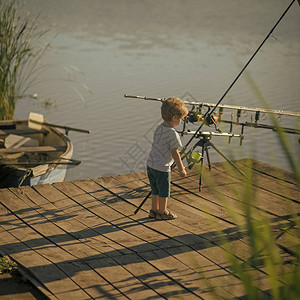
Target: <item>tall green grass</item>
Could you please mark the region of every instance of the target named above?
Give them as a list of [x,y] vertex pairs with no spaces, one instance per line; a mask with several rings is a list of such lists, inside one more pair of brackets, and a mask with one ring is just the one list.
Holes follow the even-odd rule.
[[0,119],[3,120],[13,118],[15,108],[17,100],[25,94],[28,89],[35,81],[39,74],[40,68],[37,64],[49,45],[37,47],[35,43],[45,35],[46,31],[39,31],[37,22],[38,16],[32,18],[28,13],[23,19],[18,13],[18,2],[11,0],[0,0]]
[[[286,206],[284,210],[288,212],[287,216],[278,216],[278,220],[274,221],[263,212],[257,208],[259,199],[255,193],[255,185],[257,184],[253,167],[253,161],[249,160],[249,164],[245,167],[247,179],[244,180],[243,188],[235,191],[235,199],[238,200],[236,205],[229,203],[225,197],[217,193],[215,195],[226,208],[227,213],[232,221],[237,225],[238,231],[244,234],[247,238],[247,242],[250,248],[250,253],[245,254],[246,258],[242,258],[237,255],[237,249],[231,246],[231,241],[221,234],[223,228],[216,228],[220,233],[223,238],[222,247],[227,258],[228,265],[234,276],[239,279],[240,283],[244,287],[245,295],[241,299],[251,299],[255,300],[264,299],[287,300],[294,299],[292,300],[300,299],[300,230],[299,203],[294,204],[291,199],[286,199]],[[297,158],[293,156],[288,136],[283,131],[276,117],[270,116],[273,125],[276,129],[276,133],[278,137],[278,141],[282,148],[285,154],[285,158],[290,166],[296,187],[300,190],[300,167],[297,163]],[[257,97],[264,108],[269,108],[268,103],[256,84],[250,74],[246,74],[246,79]],[[289,189],[283,185],[278,186],[278,191],[273,191],[280,193],[283,188],[288,195]],[[278,169],[276,177],[284,179],[283,171]],[[278,240],[284,236],[288,245],[279,243]],[[227,173],[231,174],[236,171],[228,166]],[[213,185],[213,179],[208,177],[206,180],[210,180]],[[257,276],[258,273],[263,277]]]

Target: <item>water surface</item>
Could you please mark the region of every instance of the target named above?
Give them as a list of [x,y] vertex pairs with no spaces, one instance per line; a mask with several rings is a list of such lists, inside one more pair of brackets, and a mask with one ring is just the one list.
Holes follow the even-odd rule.
[[[56,34],[51,43],[52,48],[43,59],[42,63],[46,66],[37,84],[31,88],[30,93],[38,93],[38,99],[25,99],[18,102],[15,119],[27,118],[30,111],[42,113],[49,122],[91,130],[93,134],[87,135],[74,132],[69,133],[75,147],[74,158],[81,160],[81,165],[68,171],[67,180],[79,179],[133,172],[144,170],[146,156],[150,149],[153,129],[160,121],[160,103],[123,98],[124,93],[156,97],[178,96],[186,99],[216,103],[254,52],[291,1],[267,0],[262,1],[180,0],[141,1],[127,0],[104,1],[94,0],[54,0],[50,1],[26,0],[23,9],[33,16],[40,11],[39,25],[41,29],[52,27],[49,39]],[[300,79],[300,8],[297,1],[247,69],[247,76],[242,76],[221,103],[255,107],[263,107],[255,90],[257,88],[273,109],[299,111]],[[239,140],[232,140],[229,145],[225,138],[216,138],[212,140],[227,156],[237,158],[252,157],[288,170],[290,169],[275,133],[268,130],[256,129],[247,129],[243,146],[239,147]],[[288,136],[293,154],[299,161],[299,145],[296,136]],[[282,117],[280,122],[285,126],[299,128],[299,119]],[[212,163],[224,159],[210,150]],[[250,83],[249,78],[255,81],[255,89]],[[251,113],[243,118],[250,121]],[[238,134],[241,128],[234,128]],[[183,137],[184,143],[189,137]],[[223,127],[224,132],[228,127]]]

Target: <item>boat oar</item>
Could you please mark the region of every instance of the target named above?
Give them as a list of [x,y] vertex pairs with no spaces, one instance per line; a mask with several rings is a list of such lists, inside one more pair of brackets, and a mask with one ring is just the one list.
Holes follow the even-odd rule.
[[89,130],[80,129],[71,127],[48,123],[49,122],[44,122],[44,118],[42,114],[34,113],[35,112],[30,112],[28,122],[28,127],[32,129],[39,130],[41,130],[43,125],[51,127],[55,127],[65,129],[67,135],[69,130],[71,130],[79,132],[91,134]]
[[52,161],[43,161],[19,162],[14,162],[11,160],[7,160],[5,163],[5,160],[0,160],[0,165],[21,165],[19,166],[25,165],[23,166],[30,165],[42,165],[46,164],[53,165],[69,165],[78,166],[81,162],[81,161],[69,158],[59,158],[58,160]]
[[80,161],[62,162],[49,162],[45,161],[47,162],[24,162],[10,163],[0,162],[0,165],[11,165],[24,166],[41,165],[70,165],[77,166],[82,162]]

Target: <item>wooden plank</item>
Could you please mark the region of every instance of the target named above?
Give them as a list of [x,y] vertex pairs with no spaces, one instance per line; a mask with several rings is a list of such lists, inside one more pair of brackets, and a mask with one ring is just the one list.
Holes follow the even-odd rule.
[[[245,258],[250,251],[249,247],[247,245],[247,240],[245,243],[241,243],[242,241],[238,234],[237,238],[240,240],[231,242],[233,248],[234,250],[234,244],[238,244],[236,245],[236,249],[241,249],[240,254],[236,253],[234,254],[238,255],[239,258],[240,256],[241,261],[243,261],[243,257]],[[215,255],[218,255],[219,258],[221,254],[225,251],[217,247],[219,253]],[[238,296],[239,295],[244,292],[243,289],[234,289],[239,292]],[[223,256],[223,260],[222,258],[223,263],[227,261],[224,257],[224,254]],[[217,240],[211,240],[215,243],[219,243],[219,241]],[[192,232],[196,233],[195,232],[195,227],[194,225]],[[214,259],[214,255],[210,257],[209,258],[213,260]],[[111,180],[109,182],[111,185],[113,181]],[[201,252],[201,248],[197,250]],[[248,251],[245,251],[245,247],[246,247]],[[182,197],[186,196],[181,194]],[[114,178],[119,178],[119,176],[118,176]],[[185,198],[183,202],[185,202],[186,199]],[[205,245],[203,249],[206,249]],[[207,235],[207,239],[209,236],[210,235]],[[223,228],[224,226],[222,225],[221,227]],[[188,228],[186,225],[185,228]],[[226,242],[228,241],[226,240],[225,240]],[[177,219],[176,222],[178,221]]]
[[[77,196],[79,191],[80,193],[80,191],[77,187],[77,190],[73,188],[74,189],[70,189],[70,187],[69,185],[71,184],[67,184],[67,186],[69,186],[69,194],[74,193],[72,194],[77,194]],[[62,187],[66,185],[64,184],[60,184],[61,188],[64,188]],[[90,265],[91,260],[89,257],[88,262]],[[54,193],[55,192],[52,192],[52,196]],[[66,191],[68,189],[65,189],[65,193]],[[55,203],[57,203],[57,201],[56,199]],[[120,271],[121,270],[117,271],[120,272]],[[109,271],[110,273],[112,272],[110,271]],[[57,200],[57,196],[56,198]],[[68,206],[70,206],[69,204]]]
[[[70,252],[74,251],[78,252],[82,251],[84,254],[86,246],[90,248],[88,253],[92,253],[92,249],[95,249],[99,255],[106,253],[106,255],[120,255],[124,253],[123,246],[107,238],[102,234],[103,230],[101,226],[108,227],[112,227],[98,217],[97,217],[92,213],[82,208],[74,214],[73,212],[65,213],[69,209],[81,207],[78,205],[71,205],[65,195],[60,194],[55,196],[56,201],[50,202],[30,187],[22,187],[19,192],[23,193],[25,198],[34,199],[37,208],[41,214],[45,216],[48,220],[53,222],[66,232],[73,232],[82,247],[78,247],[78,244],[74,245],[71,250],[69,245],[64,245]],[[62,196],[61,198],[57,198],[57,196]],[[71,240],[69,239],[64,241],[66,242]],[[75,230],[79,231],[76,234]]]
[[[148,228],[144,226],[142,231],[138,232],[135,229],[135,234],[142,234],[142,238],[144,238],[145,230]],[[66,184],[64,183],[62,184],[55,184],[56,187],[59,187],[66,192]],[[68,195],[71,196],[73,192],[74,196],[75,195],[80,193],[80,191],[75,191],[74,187],[71,191],[69,189]],[[117,208],[120,209],[122,210],[120,211],[124,211],[124,209],[120,208],[121,203],[119,201],[117,204]],[[143,249],[139,249],[135,248],[135,252],[136,250],[139,254],[142,250],[142,253],[144,253]],[[97,191],[99,191],[99,186],[95,186],[95,182],[94,184],[96,192]],[[165,241],[166,239],[164,236],[160,235],[159,238],[163,238]],[[100,199],[98,192],[97,195],[93,195]],[[120,216],[115,216],[116,219],[120,219]],[[121,255],[120,257],[116,257],[115,259],[120,260]],[[136,225],[135,226],[130,229],[133,229],[139,226]],[[147,237],[147,241],[150,242],[148,236]],[[105,213],[106,216],[110,215],[108,214],[110,213]],[[85,180],[85,185],[83,186],[86,186],[86,182]],[[77,184],[81,184],[79,183],[77,182]],[[73,195],[72,199],[74,197]],[[159,242],[159,241],[160,240],[156,241]],[[170,292],[169,290],[168,294]],[[146,263],[145,261],[144,264]],[[127,267],[126,265],[125,268]],[[131,263],[133,263],[132,261]],[[70,189],[70,186],[69,187]],[[126,214],[126,211],[125,212]],[[169,246],[170,248],[170,245]],[[149,269],[149,266],[148,267]]]
[[[80,257],[85,256],[86,252],[84,250],[86,245],[82,243],[79,248],[77,241],[74,246],[70,249],[68,242],[72,243],[72,239],[64,237],[63,240],[56,237],[62,235],[61,230],[55,225],[50,222],[41,225],[45,224],[46,228],[40,226],[41,224],[33,224],[32,227],[40,230],[43,235],[47,234],[44,230],[48,228],[48,233],[48,239],[53,240],[54,244],[47,242],[39,242],[39,244],[35,246],[36,250],[42,257],[46,257],[49,261],[47,265],[43,266],[43,271],[47,270],[46,272],[51,272],[53,264],[59,266],[60,270],[65,271],[59,273],[61,276],[60,280],[63,280],[70,271],[70,268],[73,264],[78,265],[80,262]],[[79,275],[74,278],[72,277],[71,281],[76,283],[81,289],[76,288],[74,292],[77,297],[81,296],[79,290],[83,290],[83,294],[86,294],[85,287],[80,286],[80,277]],[[91,277],[98,277],[96,273],[85,263],[85,272],[82,274],[86,277],[87,272]],[[34,267],[30,269],[35,275],[39,274],[39,276],[45,280],[51,280],[47,277],[41,277],[39,273],[40,273],[40,267]],[[88,257],[92,257],[95,259],[99,259],[98,251],[97,253],[90,248],[88,253]],[[24,262],[24,254],[22,260],[27,267],[30,263],[26,261]],[[68,285],[60,292],[68,291],[69,286]],[[75,256],[77,253],[81,253],[79,257]],[[55,227],[57,227],[57,234],[55,234]],[[72,256],[70,250],[75,250],[76,253],[73,251]],[[47,286],[51,286],[52,282],[49,282]],[[11,195],[9,199],[14,199]],[[68,235],[65,231],[63,235]],[[34,245],[31,240],[30,244]],[[38,238],[34,237],[34,241]],[[31,224],[29,220],[28,225]],[[25,243],[28,243],[27,239]],[[82,297],[86,299],[86,296]],[[22,238],[24,239],[24,235]],[[26,239],[26,233],[25,236]]]
[[[254,192],[257,199],[256,199],[261,205],[261,199],[265,200],[266,199],[270,200],[270,199],[274,200],[271,197],[265,194],[260,193],[260,188],[257,186],[254,187],[255,192]],[[261,206],[261,210],[265,210],[263,211],[267,214],[269,214],[274,217],[275,214],[272,211],[272,204],[270,207],[266,207],[266,204],[262,204]],[[282,216],[278,215],[276,217],[272,219],[273,224],[272,225],[272,226],[276,226],[277,225],[279,220],[277,219],[281,217]],[[236,247],[233,245],[231,245],[232,249],[239,249],[241,248],[237,240],[234,244],[237,244]],[[262,275],[264,271],[263,268],[260,268],[260,273],[258,273],[258,277]],[[283,200],[280,204],[279,202],[279,206],[284,207],[286,206]],[[260,182],[260,179],[262,178],[257,178],[257,181]],[[289,215],[285,216],[283,216],[284,218],[289,217]],[[298,210],[295,211],[299,211],[299,207],[298,205]],[[242,256],[238,255],[236,256],[240,257]],[[276,228],[274,231],[275,234],[276,230]],[[235,250],[234,253],[237,254]],[[230,189],[228,188],[228,190],[232,190]],[[229,244],[233,244],[232,242]],[[218,248],[215,249],[219,250]],[[247,241],[244,242],[247,243]]]
[[[213,220],[215,217],[225,228],[232,225],[223,221],[229,218],[225,213],[224,209],[216,204],[215,206],[213,202],[206,203],[203,198],[199,195],[199,199],[190,195],[189,191],[182,190],[176,187],[172,186],[171,194],[171,198],[168,204],[171,210],[173,208],[180,216],[175,222],[187,228],[190,226],[199,229],[199,234],[203,232],[204,229],[208,231],[211,227],[211,222],[208,220],[209,214]],[[114,184],[120,187],[116,189],[117,191],[121,187],[128,185],[125,177],[116,176],[109,182],[113,183],[115,179],[121,183],[114,182]],[[133,180],[130,188],[135,189]],[[150,206],[151,198],[148,202],[148,207]]]
[[[52,264],[44,266],[43,267],[45,272],[51,271],[52,265],[53,263],[61,268],[60,269],[64,270],[64,277],[68,274],[72,281],[79,285],[90,297],[99,297],[104,294],[108,296],[109,295],[116,296],[120,299],[120,293],[115,291],[110,284],[103,279],[93,270],[85,263],[81,262],[78,258],[70,257],[66,257],[64,251],[56,246],[60,244],[59,243],[55,246],[49,244],[47,247],[39,248],[38,252],[44,257],[47,257]],[[84,250],[84,243],[79,247],[77,242],[74,248],[70,249],[66,243],[68,239],[63,242],[63,248],[68,251],[72,250],[76,250],[76,254],[82,252],[81,257],[88,253],[88,258],[100,259],[100,257],[94,253],[93,248],[89,248],[90,252],[86,253]],[[68,289],[68,285],[66,288],[67,289],[59,290],[60,296],[65,294],[66,290],[68,295],[72,295]],[[79,291],[74,292],[74,296],[81,298]],[[83,270],[79,270],[77,266],[81,264]],[[38,274],[39,270],[35,270],[35,269],[31,271]],[[51,223],[49,221],[46,225],[51,227]],[[51,239],[53,233],[51,233],[49,238]],[[50,280],[48,277],[44,280]],[[51,281],[48,286],[52,284]],[[94,284],[96,280],[97,284]],[[105,283],[103,286],[103,282]]]
[[[105,197],[116,199],[109,204],[116,204],[113,209],[106,205],[106,209],[111,211],[105,214],[107,218],[110,218],[111,222],[118,224],[122,223],[130,229],[130,231],[141,238],[141,242],[155,243],[156,247],[167,247],[165,246],[173,247],[181,244],[173,240],[166,243],[166,236],[161,234],[160,231],[153,230],[151,226],[153,220],[149,220],[146,213],[143,213],[142,218],[133,214],[132,211],[133,211],[132,206],[125,202],[117,199],[117,197],[111,194],[100,186],[96,181],[78,181],[74,182],[76,185],[95,198],[103,202],[104,206],[107,202]],[[130,224],[135,225],[130,227]],[[150,248],[145,250],[151,250]],[[126,215],[126,218],[123,216]]]
[[[116,220],[116,225],[111,221],[120,219],[120,215],[110,215],[108,210],[106,206],[99,206],[93,208],[94,213],[96,213],[102,223],[96,231],[100,233],[106,237],[110,239],[115,241],[124,247],[125,250],[129,250],[132,248],[137,247],[144,243],[141,239],[137,237],[128,230],[123,228],[122,230],[117,224],[120,220],[117,222]],[[42,186],[38,186],[37,188],[41,194],[48,195],[49,200],[55,201],[55,204],[58,206],[59,202],[57,197],[64,198],[64,201],[69,201],[70,199],[68,197],[52,186],[48,185],[44,185]],[[146,249],[143,250],[152,250],[154,247],[149,248],[150,245],[145,245]]]
[[[137,216],[133,214],[132,213],[132,209],[130,206],[126,205],[127,206],[121,208],[122,202],[120,202],[118,208],[122,211],[127,214],[131,213],[133,219],[136,220],[140,220],[143,225],[148,227],[152,230],[162,233],[169,239],[172,237],[172,241],[176,241],[180,243],[176,245],[182,245],[183,242],[180,239],[190,233],[182,227],[176,226],[176,222],[178,222],[178,220],[174,220],[171,222],[164,222],[164,229],[162,232],[162,225],[155,221],[151,220],[146,216],[149,214],[144,212],[139,214],[143,214],[145,216],[141,219],[142,215]],[[197,237],[197,236],[190,235],[189,239],[190,243],[195,243],[199,242],[200,243],[204,241],[202,239]],[[97,179],[94,181],[100,184],[105,184],[107,183],[103,182],[101,178]],[[112,178],[109,185],[113,185],[116,181]],[[106,188],[113,189],[113,188],[107,185]],[[174,236],[174,232],[176,232],[176,236]],[[130,210],[127,209],[130,208]]]
[[[163,250],[157,250],[150,253],[146,252],[141,253],[141,256],[146,260],[151,260],[151,264],[157,268],[162,271],[174,280],[178,280],[182,286],[184,286],[189,289],[192,294],[202,298],[207,298],[207,286],[205,282],[204,278],[197,273],[192,270],[175,257],[169,254]],[[221,296],[233,296],[229,293],[224,290]],[[195,257],[193,251],[190,254],[191,257]]]
[[[190,228],[194,228],[193,229],[196,234],[195,230],[203,230],[201,223],[203,220],[201,217],[201,212],[194,212],[194,218],[190,218],[191,214],[187,213],[186,216],[182,215],[177,219],[169,223],[169,222],[164,223],[164,229],[163,231],[166,235],[166,228],[170,227],[170,232],[172,232],[171,237],[172,235],[174,239],[179,240],[183,243],[188,243],[192,244],[199,243],[204,243],[207,241],[202,239],[197,236],[200,232],[198,231],[196,235],[191,233]],[[156,222],[157,223],[149,223],[148,227],[149,226],[153,227],[154,225],[161,230],[161,225],[163,224],[160,224]],[[184,227],[185,227],[186,229],[185,231],[181,231],[182,233],[180,236],[180,229]],[[180,209],[184,211],[185,211],[184,205],[180,204],[181,205]],[[110,181],[111,185],[114,181],[117,185],[118,184],[116,181],[112,180]],[[173,231],[174,232],[179,233],[174,237]]]
[[[186,232],[186,234],[178,237],[173,234],[172,238],[173,238],[180,241],[184,244],[188,245],[191,244],[195,244],[199,245],[200,240],[198,238],[195,242],[195,237],[197,237],[198,236],[190,232]],[[187,228],[186,224],[184,224],[186,220],[180,220],[182,218],[175,220],[170,224],[172,224],[176,223],[179,221],[179,223]],[[111,177],[109,181],[110,187],[113,186],[113,183],[116,183],[115,177],[112,179]],[[208,242],[203,241],[203,239],[202,239],[200,244],[202,244],[204,248],[207,246]],[[120,186],[114,191],[121,191]],[[191,248],[191,253],[188,255],[194,256],[194,255]],[[163,233],[165,230],[166,225],[164,223]],[[97,182],[102,179],[95,179]],[[172,248],[167,248],[166,252],[169,249],[173,249]],[[170,260],[170,265],[172,265],[172,263]],[[174,230],[173,228],[173,232],[177,232]],[[226,271],[227,275],[229,274]],[[119,176],[116,177],[119,178]],[[159,223],[161,222],[156,222]]]
[[[126,215],[126,210],[125,206],[127,205],[122,206],[122,201],[121,201],[117,203],[115,201],[116,209],[117,209],[125,213]],[[92,194],[96,197],[100,199],[101,199],[98,194],[99,190],[99,186],[95,186],[94,184],[94,190],[97,191],[95,195],[95,193]],[[135,249],[138,253],[145,253],[145,251],[143,251],[141,252],[140,249]],[[197,241],[193,241],[193,237],[191,235],[189,243],[190,242],[195,242]],[[147,253],[151,253],[154,251],[147,251]],[[170,260],[170,264],[172,264],[172,262],[174,261]],[[90,190],[90,193],[92,193],[92,190]],[[120,259],[120,257],[115,258],[118,259]],[[81,184],[77,182],[75,182],[78,184]],[[86,181],[85,184],[84,186],[86,186]],[[164,239],[165,240],[166,240],[165,236]],[[190,281],[194,281],[194,278],[193,280]],[[94,180],[97,181],[97,179]],[[136,232],[135,232],[136,234],[138,233]],[[185,240],[188,241],[188,239]],[[113,205],[112,203],[111,206]],[[172,238],[171,241],[173,238],[172,236]],[[107,213],[106,215],[108,215]],[[153,223],[152,221],[151,223]],[[57,187],[57,184],[56,185]],[[128,208],[128,205],[127,206]],[[121,206],[123,207],[120,207]],[[170,242],[170,239],[169,240]],[[169,246],[170,248],[170,245]]]
[[[292,174],[286,171],[278,169],[277,171],[272,170],[274,174],[266,173],[266,168],[263,163],[258,162],[254,162],[252,169],[253,171],[253,175],[259,180],[256,180],[255,185],[262,189],[283,197],[284,198],[293,202],[300,204],[300,187],[295,181]],[[250,168],[242,161],[237,163],[247,169]],[[292,181],[287,179],[292,178]]]
[[[259,213],[263,212],[270,217],[278,217],[286,215],[289,216],[290,210],[297,209],[297,204],[293,201],[289,201],[289,190],[280,188],[282,195],[278,194],[279,195],[273,194],[277,183],[274,180],[274,178],[270,178],[268,184],[275,184],[269,191],[264,188],[262,190],[261,186],[264,179],[261,177],[265,175],[258,173],[256,178],[254,187],[255,199],[252,204],[253,208],[258,210]],[[227,206],[234,209],[242,206],[244,201],[242,191],[243,193],[243,186],[242,182],[236,182],[229,185],[217,186],[207,186],[198,194],[206,196],[206,195],[215,196],[215,201],[219,203],[224,206],[224,203],[227,203]],[[224,172],[224,166],[220,163],[218,169],[220,171],[219,176],[231,177],[233,175],[229,175]],[[299,199],[300,193],[295,191],[295,199]],[[190,186],[194,185],[194,189],[197,185],[197,182],[190,182],[189,184]],[[286,195],[282,193],[287,192]]]
[[[291,206],[289,206],[287,210],[280,211],[276,211],[276,207],[274,208],[275,214],[272,210],[275,202],[275,205],[277,200],[276,198],[274,202],[274,198],[269,196],[265,192],[261,192],[259,187],[254,187],[255,192],[255,204],[257,203],[260,205],[255,207],[253,215],[254,219],[255,217],[255,209],[259,210],[258,218],[260,216],[262,212],[267,215],[269,214],[269,217],[272,217],[271,222],[272,220],[272,226],[277,226],[282,219],[286,219],[293,216],[289,214],[291,210]],[[277,205],[281,208],[285,208],[285,210],[287,206],[284,199],[282,202],[278,201]],[[242,188],[237,185],[235,190],[241,190]],[[233,192],[231,196],[233,200],[236,196]],[[242,199],[241,200],[239,205],[244,205]],[[299,211],[299,206],[295,205],[294,206],[297,212],[297,206]],[[233,188],[228,188],[228,191],[232,192]],[[259,181],[262,179],[258,176],[257,181]],[[224,197],[220,197],[220,199],[224,201]],[[282,215],[282,213],[288,213],[287,215]],[[275,228],[274,233],[277,232]],[[271,203],[270,199],[272,199]]]
[[108,281],[117,289],[124,295],[130,299],[148,299],[152,297],[157,297],[157,293],[152,289],[151,289],[141,281],[134,277],[132,273],[128,272],[123,266],[118,264],[116,261],[111,258],[105,258],[98,260],[93,260],[95,259],[89,260],[89,265]]
[[[199,174],[197,173],[188,172],[188,178],[179,178],[175,173],[171,175],[175,178],[171,181],[174,183],[171,187],[171,197],[176,200],[188,205],[192,206],[194,209],[199,210],[198,214],[206,219],[209,216],[216,219],[217,223],[222,220],[228,221],[228,216],[226,213],[223,198],[221,202],[216,195],[210,192],[208,192],[204,188],[200,193],[198,190],[198,186]],[[230,180],[225,180],[231,185],[238,181],[234,180],[234,181]],[[223,177],[218,171],[217,174],[220,182]],[[147,179],[143,178],[140,178],[147,183]],[[207,224],[205,224],[204,228],[207,228]],[[214,177],[216,174],[213,174]]]
[[270,180],[276,179],[279,181],[285,181],[294,185],[297,185],[297,182],[293,173],[283,170],[271,165],[252,159],[245,159],[237,161],[237,165],[242,165],[246,167],[252,166],[251,167],[251,169],[255,171],[259,172],[270,177]]
[[[241,285],[240,282],[223,268],[220,267],[210,260],[201,254],[196,251],[191,255],[190,253],[192,249],[191,248],[183,245],[183,249],[168,249],[167,252],[180,261],[191,268],[199,277],[203,279],[204,292],[210,295],[217,295],[226,298],[238,297],[244,295],[244,289]],[[232,288],[234,285],[234,289]]]
[[[0,248],[14,260],[27,268],[41,283],[53,294],[58,294],[63,291],[68,291],[69,295],[78,297],[78,299],[85,299],[87,294],[83,291],[69,278],[67,278],[60,268],[58,268],[56,264],[52,264],[47,258],[40,254],[40,252],[27,246],[28,240],[26,239],[32,237],[32,234],[28,234],[28,231],[32,231],[29,227],[21,225],[21,230],[16,225],[20,220],[11,214],[7,214],[4,207],[0,204],[0,211],[2,228],[6,230],[1,233]],[[37,239],[37,235],[34,232],[33,236]],[[1,201],[3,201],[3,193],[1,196]],[[10,225],[13,220],[14,226]]]
[[[216,245],[216,243],[220,243],[220,239],[216,240],[213,235],[217,236],[218,232],[213,233],[213,231],[210,235],[210,233],[204,235],[206,242],[202,242],[202,245],[198,243],[194,245],[195,249],[199,251],[199,250],[204,249],[207,247],[211,247],[217,246]],[[194,219],[194,224],[190,222],[189,222],[188,218],[183,218],[185,217],[180,216],[180,219],[176,220],[176,222],[181,221],[181,225],[184,226],[189,229],[191,228],[191,230],[194,234],[197,232],[199,236],[199,234],[196,229],[198,224],[202,222],[201,213],[195,221]],[[190,234],[183,238],[182,241],[187,240],[187,244],[189,244],[189,238],[192,234],[190,232]],[[184,194],[180,194],[183,199],[184,204],[186,201],[186,194],[182,193]],[[207,233],[207,229],[211,228],[211,224],[208,225],[210,226],[205,226],[201,229],[205,228]],[[215,243],[210,246],[209,246],[209,240]],[[189,256],[194,257],[194,253],[193,255],[188,254],[187,256]],[[170,247],[167,251],[171,250],[171,248]],[[121,178],[118,176],[114,178]],[[224,233],[227,232],[225,228]],[[242,289],[236,289],[236,291],[237,291]],[[214,268],[216,268],[216,265],[214,265]],[[176,250],[178,248],[175,248],[175,252]],[[227,271],[225,273],[228,275]],[[207,216],[204,218],[207,219]],[[222,227],[223,230],[223,226],[219,226]]]
[[[93,267],[89,260],[88,262],[77,261],[75,262],[63,262],[60,266],[65,270],[67,275],[75,281],[80,287],[86,291],[91,298],[101,298],[103,297],[107,299],[128,299],[121,292],[120,290],[116,288],[113,284],[109,282],[98,272]],[[97,261],[102,258],[93,258]],[[69,294],[65,292],[67,299]],[[106,272],[110,272],[108,269]]]
[[[58,183],[54,185],[66,194],[73,199],[81,193],[83,192],[77,188],[77,189],[69,183]],[[97,192],[96,196],[93,192],[94,196],[100,199],[104,198],[100,196],[99,195],[99,186],[94,183],[92,183],[92,184]],[[112,217],[113,219],[118,220],[125,218],[121,216],[119,212],[116,216],[116,211],[114,211]],[[105,216],[111,216],[112,212],[109,212],[109,206],[108,209],[105,213]],[[143,231],[138,232],[143,235],[142,236],[144,239],[145,230],[148,229],[144,227]],[[118,207],[119,210],[120,208],[121,203],[114,202]],[[143,253],[143,249],[136,249],[135,247],[135,251],[139,252],[142,251]],[[120,258],[125,256],[119,256],[114,258],[117,260],[120,260]],[[136,224],[133,228],[132,226],[131,229],[138,227]],[[134,234],[139,234],[135,229]],[[85,180],[84,184],[85,188],[87,183]],[[148,238],[148,235],[147,237],[147,241],[150,242]],[[77,182],[78,185],[81,182]],[[127,223],[126,220],[124,223],[128,224]],[[131,264],[133,263],[131,260]],[[104,191],[104,192],[108,193],[105,191]],[[162,236],[159,237],[162,238]],[[143,263],[146,264],[146,262]]]
[[16,123],[17,124],[21,124],[26,122],[27,124],[28,120],[0,120],[0,128],[3,129],[1,128],[11,127],[15,128]]
[[[300,189],[299,185],[296,182],[293,175],[286,171],[279,169],[273,168],[260,162],[254,161],[252,166],[247,160],[242,160],[235,163],[245,171],[243,172],[249,172],[254,178],[254,186],[267,191],[274,194],[293,201],[293,202],[300,203],[299,199]],[[224,165],[220,164],[216,168],[219,170],[224,170]],[[230,175],[235,177],[233,173]]]
[[[154,290],[160,296],[168,299],[173,296],[185,294],[187,291],[183,291],[182,287],[175,281],[171,278],[163,274],[159,269],[155,268],[152,264],[145,260],[138,254],[134,254],[136,253],[122,256],[116,257],[116,261],[125,268],[137,278],[150,288]],[[189,292],[188,294],[189,297],[193,297]]]
[[[296,209],[296,204],[289,200],[280,196],[281,195],[276,195],[272,192],[262,189],[258,188],[253,189],[255,196],[253,199],[247,199],[251,200],[251,204],[253,211],[264,215],[268,218],[288,218],[292,210],[291,207],[295,207]],[[234,207],[234,202],[236,202],[236,207],[242,207],[245,202],[243,194],[244,188],[237,184],[235,184],[228,187],[218,187],[208,188],[212,193],[216,192],[219,196],[220,201],[228,199],[228,208]],[[237,199],[231,202],[230,199]]]

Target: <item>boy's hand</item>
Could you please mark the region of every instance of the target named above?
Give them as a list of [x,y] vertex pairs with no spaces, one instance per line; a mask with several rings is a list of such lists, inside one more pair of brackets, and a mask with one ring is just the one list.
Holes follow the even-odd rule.
[[183,170],[179,170],[179,173],[181,177],[186,177],[187,175],[186,171],[184,168]]
[[186,177],[187,175],[186,171],[184,167],[181,159],[180,154],[177,148],[175,148],[171,150],[171,153],[176,165],[178,168],[179,173],[181,177]]

